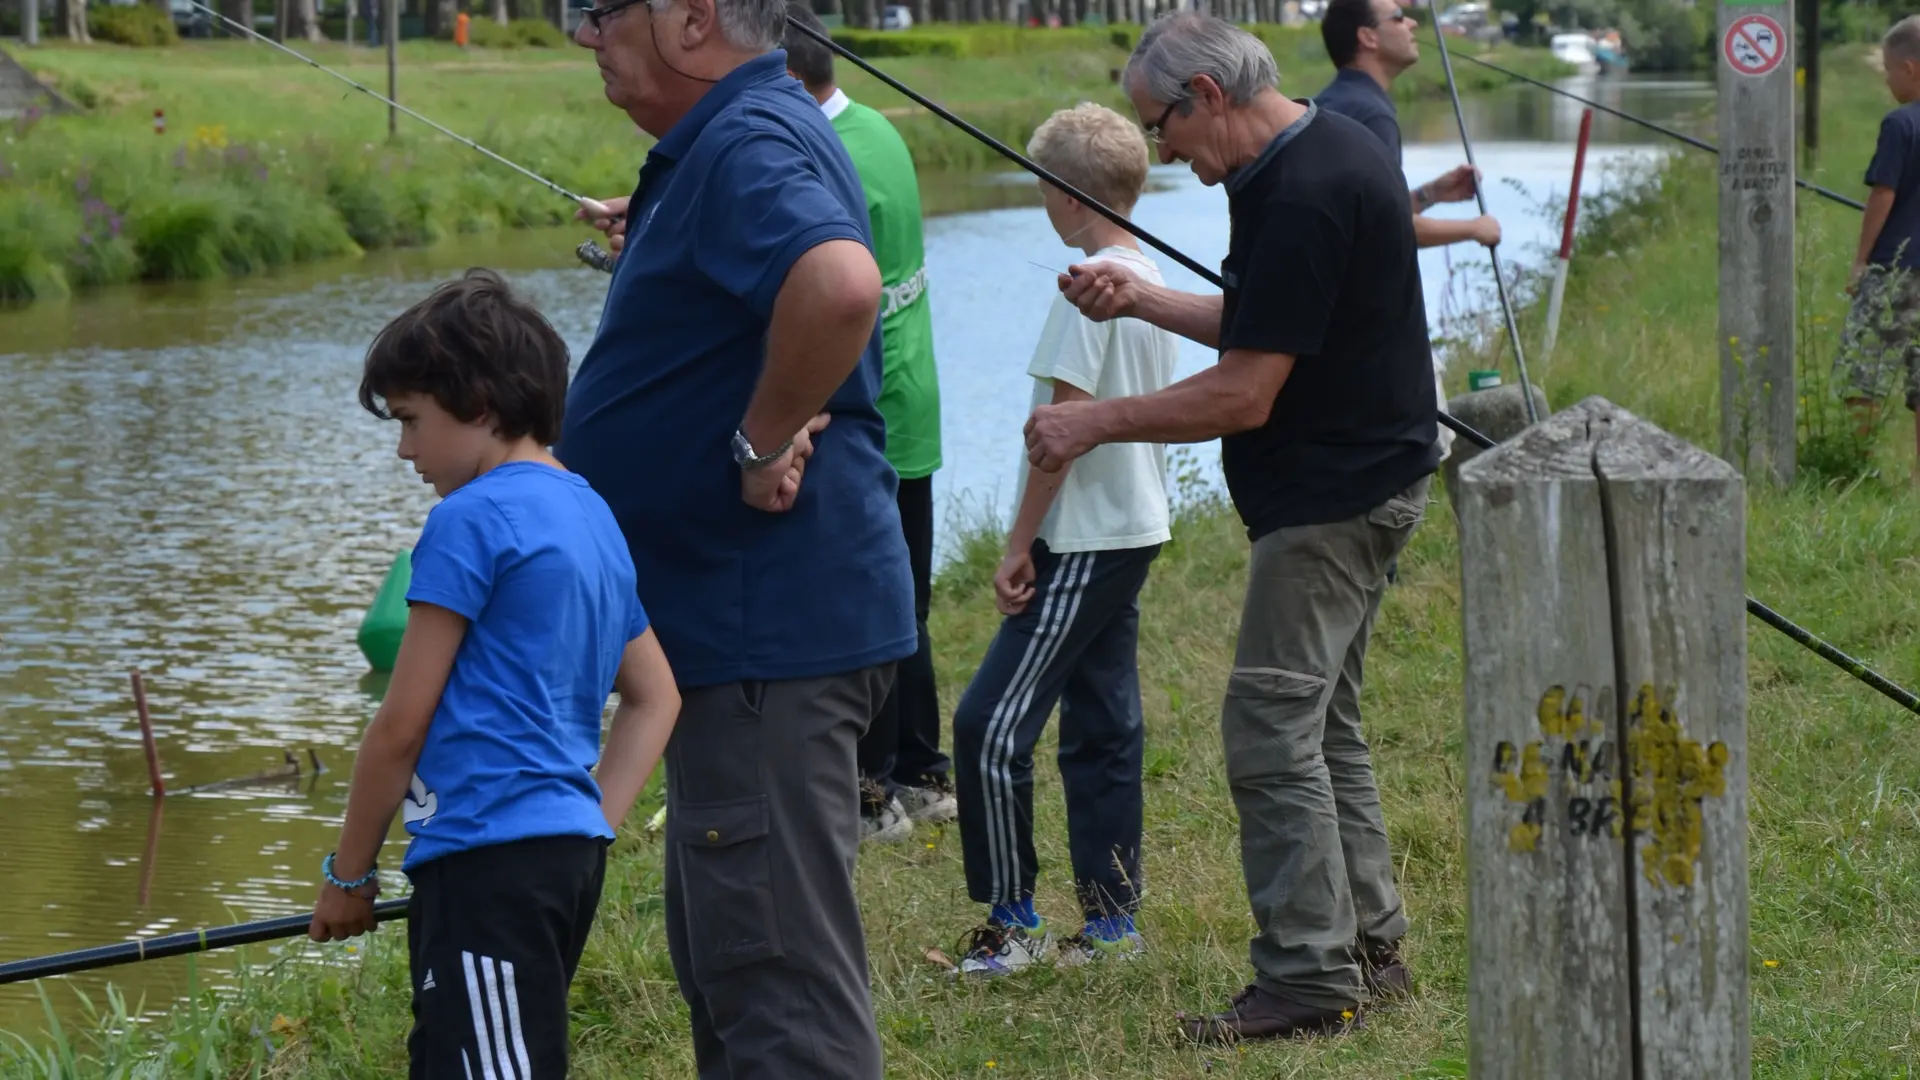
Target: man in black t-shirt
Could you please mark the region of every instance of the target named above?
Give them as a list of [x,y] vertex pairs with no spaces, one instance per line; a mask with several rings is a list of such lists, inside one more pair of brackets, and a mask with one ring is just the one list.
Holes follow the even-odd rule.
[[1097,445],[1116,442],[1195,442],[1221,437],[1227,488],[1254,544],[1238,647],[1223,709],[1223,748],[1241,830],[1243,864],[1259,932],[1249,947],[1256,978],[1225,1012],[1182,1019],[1190,1037],[1218,1041],[1346,1030],[1370,1001],[1410,991],[1411,979],[1396,946],[1407,928],[1358,707],[1364,653],[1390,561],[1401,551],[1422,515],[1436,458],[1437,413],[1408,190],[1372,135],[1354,121],[1278,94],[1275,62],[1256,37],[1213,17],[1185,11],[1158,20],[1142,35],[1122,81],[1164,162],[1186,161],[1202,183],[1226,186],[1232,227],[1222,296],[1198,296],[1148,284],[1113,263],[1078,264],[1059,282],[1064,294],[1092,318],[1137,317],[1221,350],[1216,366],[1152,395],[1038,407],[1026,426],[1030,461],[1056,471]]

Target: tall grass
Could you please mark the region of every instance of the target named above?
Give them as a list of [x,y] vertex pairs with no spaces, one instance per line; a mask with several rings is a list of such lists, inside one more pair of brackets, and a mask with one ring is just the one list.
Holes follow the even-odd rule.
[[[452,233],[558,225],[570,219],[574,207],[545,188],[402,115],[390,140],[385,106],[262,45],[216,39],[148,50],[51,44],[19,58],[90,112],[77,116],[26,115],[11,123],[0,159],[0,301],[46,300],[80,288],[142,279],[209,278],[384,247],[428,244]],[[399,48],[399,101],[574,192],[604,196],[630,191],[650,140],[607,102],[595,66],[578,47],[486,49],[490,28],[466,51],[438,42],[409,41]],[[1029,31],[997,26],[940,30],[970,42],[966,56],[889,56],[886,69],[1005,143],[1020,148],[1050,112],[1084,99],[1128,108],[1113,78],[1127,55],[1111,33]],[[997,153],[844,62],[838,75],[851,94],[889,113],[924,174],[1004,167]],[[1293,29],[1261,27],[1281,61],[1287,93],[1312,94],[1329,74],[1322,46]],[[351,79],[385,92],[384,58],[373,51],[330,43],[298,47]],[[1445,91],[1436,65],[1424,65],[1400,82],[1409,97]],[[1506,61],[1539,72],[1556,64],[1541,53],[1507,50]],[[154,112],[164,112],[166,133],[153,133]]]

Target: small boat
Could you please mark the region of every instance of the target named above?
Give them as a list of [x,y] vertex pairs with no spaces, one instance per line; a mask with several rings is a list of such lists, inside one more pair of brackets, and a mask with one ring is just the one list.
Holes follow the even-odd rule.
[[1562,33],[1553,35],[1550,41],[1550,51],[1555,58],[1575,68],[1578,73],[1584,75],[1598,74],[1601,70],[1601,64],[1595,52],[1596,40],[1586,33]]

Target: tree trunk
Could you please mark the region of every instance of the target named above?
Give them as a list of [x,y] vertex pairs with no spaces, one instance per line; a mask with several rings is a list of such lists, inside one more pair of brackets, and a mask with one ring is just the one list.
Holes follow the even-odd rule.
[[507,0],[493,0],[492,7],[492,16],[495,22],[501,25],[505,25],[511,20]]
[[[253,0],[220,0],[219,6],[224,16],[241,26],[252,29],[254,25],[254,7]],[[227,28],[222,24],[222,31],[233,36],[246,37]],[[84,3],[84,0],[67,0],[70,4],[74,2]]]
[[64,0],[66,37],[77,43],[90,43],[91,39],[87,24],[87,9],[86,0]]
[[287,19],[287,25],[284,37],[316,42],[323,39],[317,4],[316,0],[281,0]]
[[451,39],[451,16],[447,9],[449,5],[447,0],[426,0],[423,4],[423,33],[428,39],[437,40],[444,34],[447,38]]
[[928,0],[913,0],[912,7],[912,15],[916,25],[924,25],[933,21],[931,6]]

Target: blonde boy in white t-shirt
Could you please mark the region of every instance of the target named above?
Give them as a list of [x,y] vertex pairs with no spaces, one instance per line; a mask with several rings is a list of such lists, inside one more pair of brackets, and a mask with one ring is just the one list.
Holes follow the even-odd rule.
[[[1137,443],[1100,446],[1056,474],[1023,467],[1017,515],[994,583],[998,607],[1006,617],[959,705],[954,722],[954,766],[968,895],[991,907],[985,924],[975,930],[960,966],[966,974],[1005,974],[1043,957],[1053,945],[1051,932],[1032,906],[1037,867],[1032,842],[1032,751],[1057,701],[1061,706],[1059,765],[1066,789],[1071,862],[1085,925],[1061,943],[1063,963],[1125,953],[1142,947],[1131,918],[1138,905],[1144,733],[1137,669],[1138,595],[1160,546],[1170,538],[1163,446]],[[1094,323],[1057,295],[1031,362],[1035,404],[1150,394],[1171,383],[1177,354],[1174,335],[1133,318]],[[1110,109],[1085,103],[1050,116],[1029,142],[1029,155],[1061,179],[1123,214],[1131,211],[1145,184],[1149,154],[1139,127]],[[1096,260],[1122,261],[1139,277],[1158,284],[1161,276],[1128,232],[1044,181],[1045,211],[1063,243]]]

